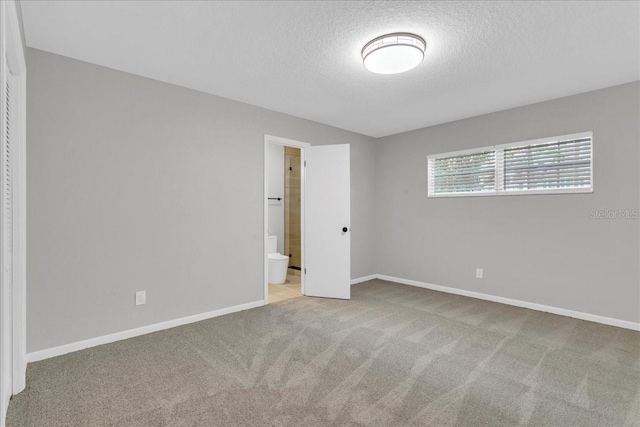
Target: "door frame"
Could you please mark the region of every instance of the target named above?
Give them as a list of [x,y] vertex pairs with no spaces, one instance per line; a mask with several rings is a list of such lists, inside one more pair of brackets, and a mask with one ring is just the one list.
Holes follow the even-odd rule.
[[264,219],[263,228],[263,243],[264,305],[268,304],[268,252],[267,254],[268,241],[268,160],[267,156],[269,144],[299,148],[301,152],[301,163],[303,166],[301,169],[301,210],[300,214],[301,218],[301,272],[300,276],[301,280],[301,294],[305,295],[305,208],[305,170],[304,166],[305,158],[305,148],[312,146],[305,142],[264,134],[264,166],[263,215]]
[[[12,99],[15,104],[12,131],[13,157],[12,220],[13,242],[12,271],[13,275],[11,290],[4,280],[4,274],[0,275],[0,303],[2,307],[2,320],[3,328],[0,332],[1,352],[10,355],[10,360],[1,360],[0,399],[2,418],[4,423],[4,412],[10,396],[24,390],[26,383],[26,163],[26,63],[20,28],[18,6],[14,0],[0,2],[0,16],[3,30],[0,36],[0,80],[1,86],[0,90],[2,134],[0,148],[5,147],[5,128],[6,82],[11,81],[13,89]],[[4,271],[7,259],[3,243],[0,252],[0,268]],[[7,68],[11,75],[4,75]],[[4,228],[4,216],[0,222]],[[6,396],[10,386],[10,395]]]

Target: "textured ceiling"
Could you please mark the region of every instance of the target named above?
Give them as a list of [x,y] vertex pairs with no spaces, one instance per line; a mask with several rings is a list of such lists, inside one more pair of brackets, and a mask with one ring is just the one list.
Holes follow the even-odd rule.
[[[640,79],[640,2],[221,2],[189,1],[22,1],[27,46],[163,81],[377,137],[633,81]],[[428,44],[424,62],[415,69],[401,75],[378,75],[364,70],[359,53],[364,44],[378,35],[397,31],[415,32],[425,38]]]

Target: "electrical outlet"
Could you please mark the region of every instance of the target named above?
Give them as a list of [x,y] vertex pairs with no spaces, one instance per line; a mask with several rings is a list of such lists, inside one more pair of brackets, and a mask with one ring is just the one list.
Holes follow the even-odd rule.
[[146,291],[137,291],[135,294],[135,304],[138,305],[142,305],[146,304]]
[[483,269],[481,268],[476,268],[476,278],[481,279],[483,278]]

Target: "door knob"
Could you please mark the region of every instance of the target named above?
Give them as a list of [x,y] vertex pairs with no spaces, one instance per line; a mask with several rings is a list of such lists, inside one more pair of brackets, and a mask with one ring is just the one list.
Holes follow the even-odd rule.
[[348,228],[347,227],[343,227],[342,230],[342,232],[347,232],[348,230]]

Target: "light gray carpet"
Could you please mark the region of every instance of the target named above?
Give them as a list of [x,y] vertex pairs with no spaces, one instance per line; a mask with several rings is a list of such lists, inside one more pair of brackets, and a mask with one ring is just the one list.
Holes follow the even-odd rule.
[[520,426],[640,426],[640,333],[554,315],[375,280],[354,286],[351,301],[303,297],[29,364],[26,390],[11,400],[7,426],[323,426]]

